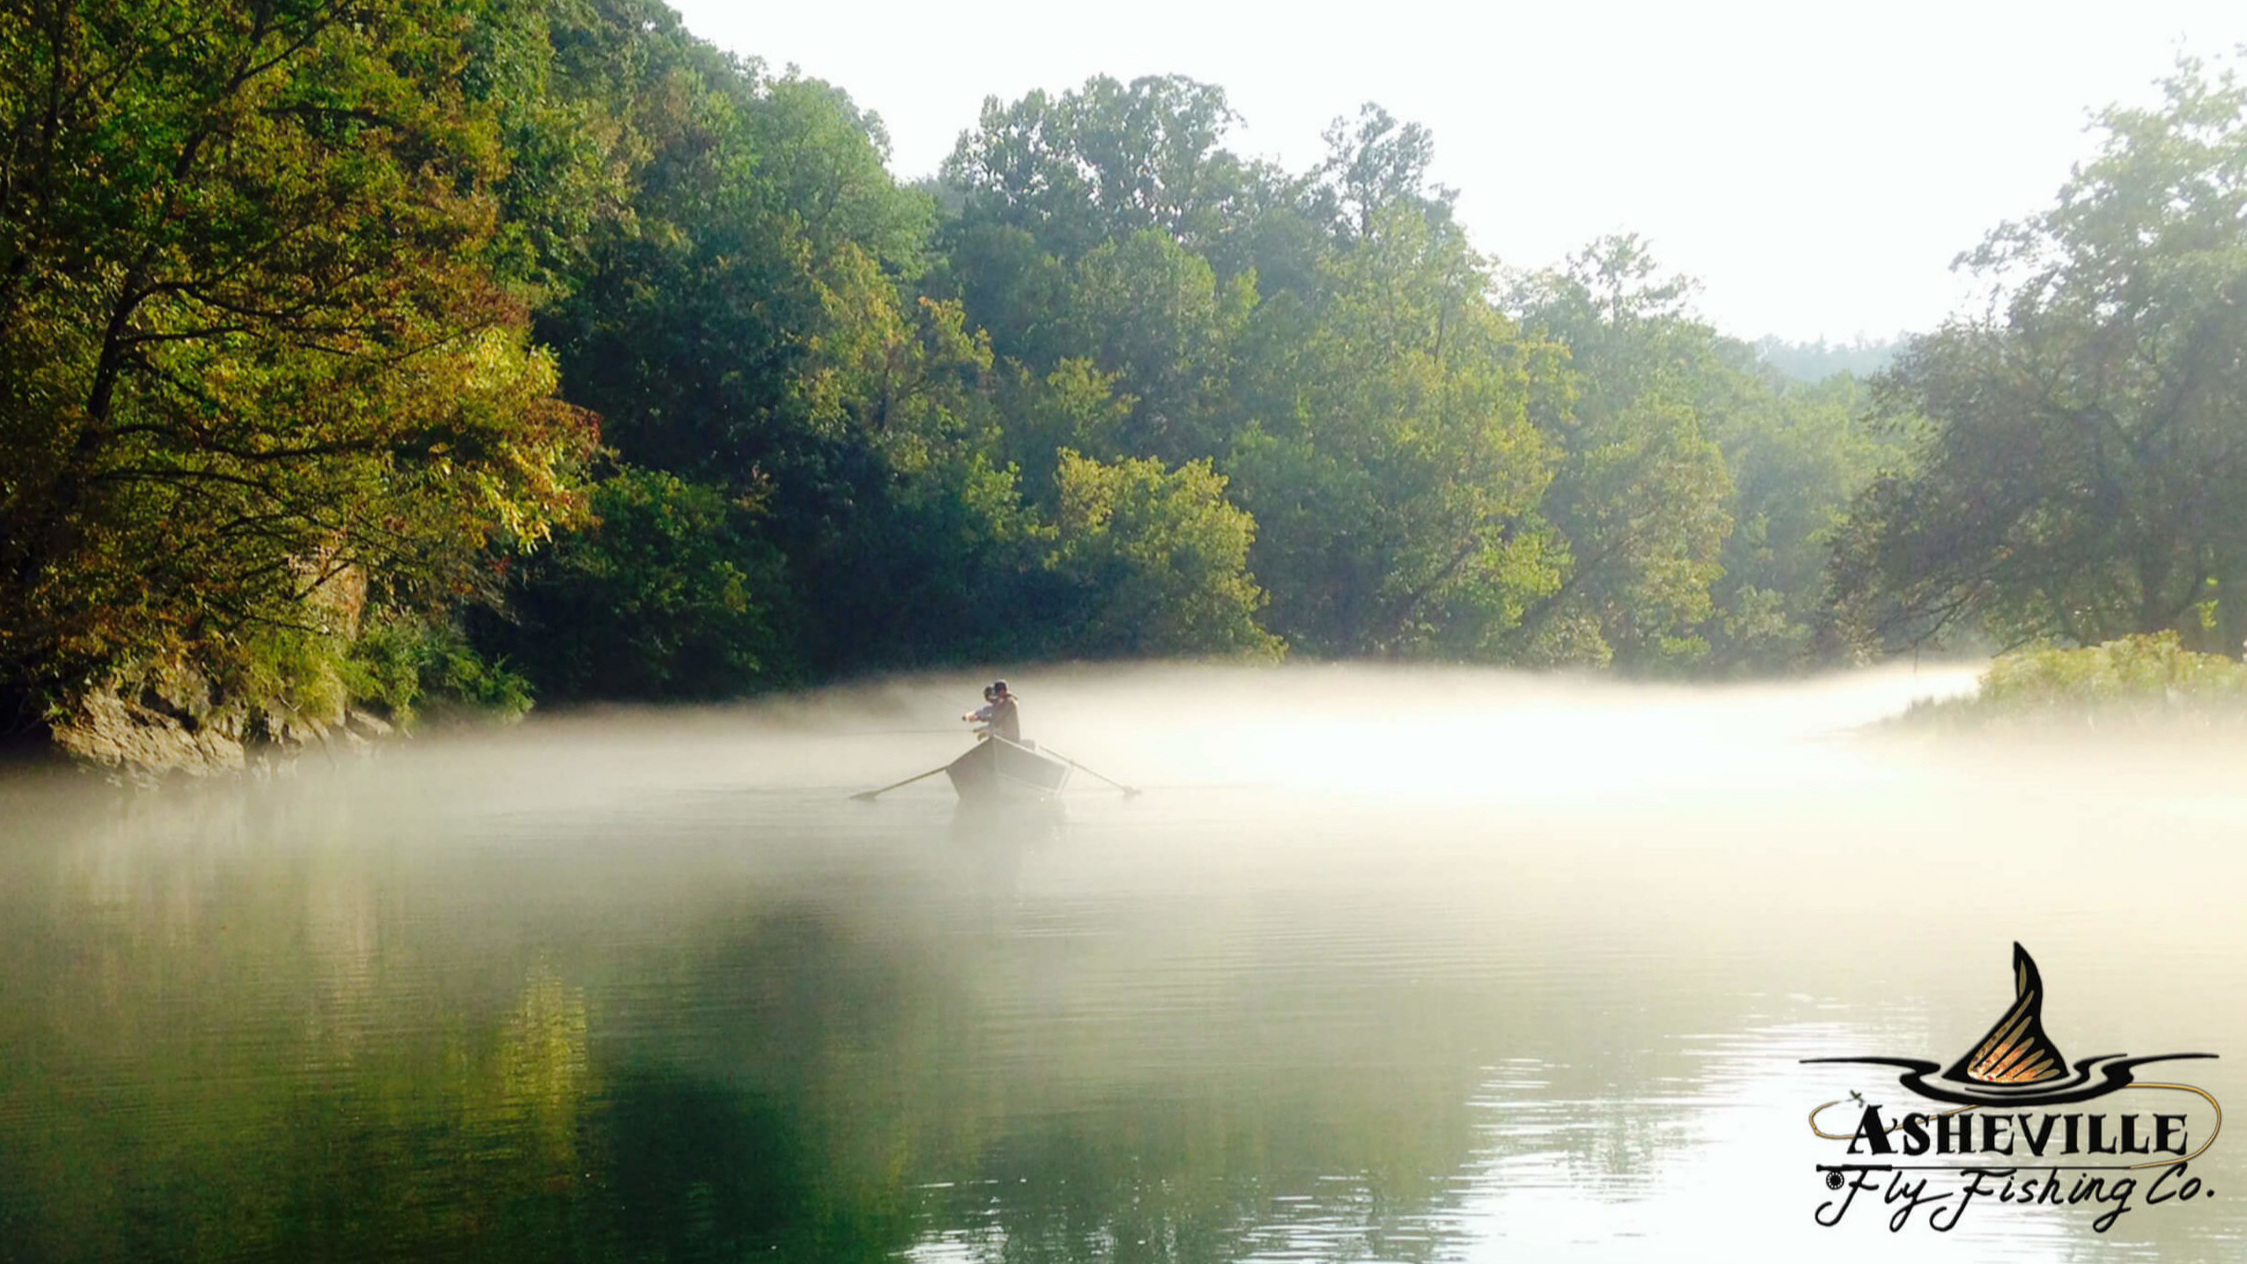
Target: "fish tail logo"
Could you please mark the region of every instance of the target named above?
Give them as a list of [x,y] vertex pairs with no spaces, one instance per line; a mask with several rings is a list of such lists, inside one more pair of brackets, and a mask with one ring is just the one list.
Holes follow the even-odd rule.
[[2001,1017],[1974,1050],[1945,1073],[1952,1078],[1984,1085],[2039,1085],[2066,1078],[2067,1064],[2042,1027],[2042,979],[2032,958],[2020,944],[2014,943],[2015,1005]]

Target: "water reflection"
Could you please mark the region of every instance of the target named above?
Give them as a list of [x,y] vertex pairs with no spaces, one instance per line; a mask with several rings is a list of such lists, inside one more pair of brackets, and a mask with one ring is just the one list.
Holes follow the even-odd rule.
[[[905,1258],[1007,1261],[1666,1259],[1710,1245],[1739,1258],[1890,1258],[1901,1249],[1965,1259],[2230,1258],[2244,1223],[2226,1204],[2125,1218],[2101,1239],[2075,1214],[1993,1214],[1949,1235],[1810,1225],[1821,1191],[1802,1113],[1833,1089],[1801,1057],[1964,1046],[1996,1006],[2009,939],[2031,939],[2054,987],[2048,1020],[2076,1046],[2247,1049],[2237,1009],[2208,1002],[2247,982],[2227,824],[2247,818],[2224,754],[1942,751],[1828,736],[1897,699],[1842,693],[1592,695],[1571,712],[1548,684],[1282,675],[1198,678],[1182,694],[1146,699],[1146,680],[1078,682],[1104,717],[1067,744],[1161,787],[1137,800],[1086,793],[1053,810],[970,812],[939,791],[852,805],[843,793],[940,757],[926,736],[867,732],[946,704],[941,688],[851,701],[828,715],[736,713],[552,723],[489,742],[424,744],[292,781],[134,796],[47,774],[0,781],[0,1260]],[[1325,711],[1380,698],[1383,747],[1360,752],[1361,785],[1278,758]],[[1604,777],[1554,781],[1531,725],[1579,759],[1594,718],[1625,730],[1598,757]],[[1229,726],[1230,745],[1177,738]],[[2232,1092],[2229,1060],[2200,1081]]]

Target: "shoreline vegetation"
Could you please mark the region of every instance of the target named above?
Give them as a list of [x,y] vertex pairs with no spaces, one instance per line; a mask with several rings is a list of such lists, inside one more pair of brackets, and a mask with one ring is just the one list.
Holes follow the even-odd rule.
[[1904,714],[1888,722],[1891,728],[1934,733],[2131,731],[2160,724],[2232,725],[2247,722],[2247,664],[2226,657],[2187,650],[2174,632],[2120,638],[2094,646],[2032,648],[2001,654],[1980,678],[1975,694],[1917,702]]
[[2247,364],[2222,352],[2247,340],[2247,101],[2228,70],[2182,60],[2160,109],[2100,114],[2098,147],[2047,212],[1999,227],[1963,263],[1990,288],[1989,312],[1898,343],[1752,344],[1714,330],[1638,237],[1610,236],[1541,271],[1479,254],[1430,173],[1435,138],[1372,103],[1335,120],[1322,161],[1295,171],[1226,148],[1236,118],[1221,87],[1167,75],[989,100],[937,174],[896,178],[882,125],[838,87],[712,48],[655,0],[360,0],[249,7],[31,0],[0,14],[0,735],[138,773],[232,771],[264,749],[364,743],[437,714],[517,716],[535,702],[697,702],[969,664],[1159,659],[1423,661],[1719,680],[1828,669],[1908,650],[2172,633],[2179,651],[2238,655],[2247,626]]

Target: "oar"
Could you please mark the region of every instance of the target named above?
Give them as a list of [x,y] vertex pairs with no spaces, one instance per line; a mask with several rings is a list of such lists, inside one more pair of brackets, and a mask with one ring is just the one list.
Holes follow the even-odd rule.
[[877,789],[854,794],[850,797],[854,800],[871,802],[879,795],[944,772],[950,765],[944,765]]
[[1127,798],[1136,797],[1142,792],[1138,789],[1116,781],[1047,746],[1037,748],[1062,760],[1075,768],[1124,792]]

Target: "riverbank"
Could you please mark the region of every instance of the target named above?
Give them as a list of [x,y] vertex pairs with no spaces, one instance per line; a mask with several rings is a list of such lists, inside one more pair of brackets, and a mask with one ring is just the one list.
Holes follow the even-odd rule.
[[1893,722],[1904,728],[1932,732],[2053,730],[2058,732],[2155,726],[2247,724],[2247,665],[2225,657],[2186,650],[2173,631],[2122,638],[2089,647],[2027,649],[2000,655],[1980,677],[1976,690],[1949,697],[1917,701]]
[[[1674,716],[1714,706],[1780,738],[1843,732],[1893,719],[1915,704],[1972,690],[1970,667],[1891,664],[1789,681],[1652,682],[1603,673],[1543,672],[1421,664],[1297,663],[1256,665],[1141,661],[1128,664],[1011,665],[1006,674],[1027,692],[1028,723],[1042,735],[1049,724],[1095,734],[1160,697],[1174,745],[1217,750],[1244,739],[1242,716],[1285,710],[1290,730],[1318,737],[1290,744],[1299,763],[1386,768],[1399,761],[1430,787],[1479,783],[1494,744],[1511,748],[1526,733],[1590,744],[1639,741],[1647,716]],[[218,694],[205,682],[152,676],[94,691],[46,740],[18,739],[25,758],[63,761],[135,783],[255,775],[311,754],[359,755],[420,732],[506,728],[527,717],[529,704],[500,708],[467,702],[457,686],[400,716],[352,695],[333,697],[321,709],[254,706]],[[701,727],[713,717],[748,716],[783,724],[821,724],[847,714],[856,723],[907,724],[949,733],[986,676],[947,671],[869,677],[696,707],[616,703],[538,708],[533,727],[546,734],[624,718],[650,736],[678,726]],[[1432,707],[1454,716],[1458,739],[1439,750],[1378,740],[1398,706]],[[1586,707],[1600,716],[1598,733],[1577,731]],[[1672,733],[1665,740],[1690,747],[1688,734]]]

